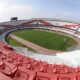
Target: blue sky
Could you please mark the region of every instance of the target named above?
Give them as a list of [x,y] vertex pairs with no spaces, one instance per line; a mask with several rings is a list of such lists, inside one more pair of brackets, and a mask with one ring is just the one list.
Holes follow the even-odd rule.
[[9,20],[11,16],[12,17],[16,16],[20,18],[19,19],[35,18],[37,17],[40,18],[55,18],[60,19],[71,20],[80,21],[80,0],[0,0],[0,22]]

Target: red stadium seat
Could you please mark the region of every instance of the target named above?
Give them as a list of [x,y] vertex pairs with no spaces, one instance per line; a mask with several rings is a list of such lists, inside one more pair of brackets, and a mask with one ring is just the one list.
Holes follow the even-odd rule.
[[4,74],[0,72],[0,80],[14,80]]
[[7,76],[5,77],[3,77],[5,78],[1,80],[6,80],[6,78],[6,77],[8,78],[9,78],[8,80],[11,78],[11,80],[80,80],[80,67],[74,68],[64,65],[62,65],[48,64],[47,62],[34,60],[33,58],[30,58],[17,53],[10,49],[4,48],[5,44],[3,43],[0,44],[3,46],[0,46],[1,47],[0,50],[2,53],[0,55],[0,74],[4,76]]
[[58,80],[76,80],[76,74],[62,74],[60,75]]
[[17,71],[13,79],[14,80],[28,80],[29,75],[26,73],[22,71]]

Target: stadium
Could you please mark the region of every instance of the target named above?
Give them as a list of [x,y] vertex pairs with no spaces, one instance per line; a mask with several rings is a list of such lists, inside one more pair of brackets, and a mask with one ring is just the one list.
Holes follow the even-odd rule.
[[79,80],[80,78],[80,65],[79,60],[80,54],[80,24],[77,22],[68,21],[64,20],[53,19],[47,18],[36,18],[25,20],[18,20],[18,18],[16,17],[12,17],[10,21],[0,23],[0,80]]

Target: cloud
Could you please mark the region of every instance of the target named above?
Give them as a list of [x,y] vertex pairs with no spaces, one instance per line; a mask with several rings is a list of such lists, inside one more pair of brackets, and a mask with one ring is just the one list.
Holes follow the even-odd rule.
[[0,3],[0,11],[1,13],[4,8],[5,6],[5,3]]
[[11,16],[12,17],[16,17],[15,16],[20,18],[21,19],[31,18],[33,13],[34,13],[34,10],[32,6],[30,5],[17,4],[11,5],[7,5],[4,3],[0,3],[0,22],[9,20]]
[[[68,7],[65,5],[64,7],[59,5],[55,6],[56,5],[51,5],[51,8],[50,6],[45,8],[44,9],[45,5],[40,5],[41,4],[43,3],[39,3],[39,5],[38,4],[36,5],[37,4],[32,2],[35,0],[29,0],[31,1],[26,0],[20,1],[22,0],[0,0],[0,22],[9,20],[11,16],[12,17],[16,17],[15,16],[20,18],[18,19],[24,19],[38,17],[53,18],[68,19],[73,19],[71,20],[75,19],[78,20],[76,19],[80,20],[79,16],[80,12],[77,8],[76,5],[77,4],[79,4],[79,0],[73,1],[74,0],[70,0],[71,5],[73,2],[75,6],[75,8],[70,8],[70,9],[65,7]],[[65,0],[63,0],[60,2],[63,3],[61,2]],[[46,2],[47,4],[47,1]]]

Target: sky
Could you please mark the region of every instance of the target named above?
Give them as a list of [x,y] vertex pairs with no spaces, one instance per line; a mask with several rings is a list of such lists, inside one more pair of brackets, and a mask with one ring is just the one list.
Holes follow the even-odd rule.
[[19,17],[17,18],[22,19],[37,18],[49,18],[58,19],[62,19],[76,21],[80,21],[80,0],[0,0],[0,22],[9,21],[11,17]]

